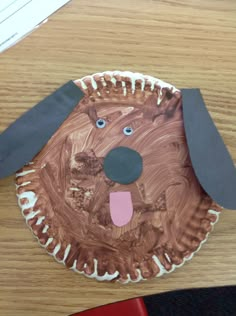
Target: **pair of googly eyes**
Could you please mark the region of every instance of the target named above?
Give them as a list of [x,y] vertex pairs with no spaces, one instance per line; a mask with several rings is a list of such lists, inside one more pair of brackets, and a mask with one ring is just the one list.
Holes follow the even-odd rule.
[[[106,125],[106,121],[103,119],[101,118],[96,121],[96,126],[101,129],[105,127]],[[123,130],[123,133],[128,136],[132,135],[134,131],[133,131],[132,127],[127,126],[127,128],[126,126]]]

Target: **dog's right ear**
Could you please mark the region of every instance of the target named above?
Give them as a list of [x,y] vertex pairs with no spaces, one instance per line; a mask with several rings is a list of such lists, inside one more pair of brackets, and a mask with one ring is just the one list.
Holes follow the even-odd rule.
[[184,123],[188,147],[193,167],[196,175],[200,183],[203,188],[213,200],[223,207],[236,210],[236,169],[229,153],[204,103],[201,93],[199,89],[182,89],[182,99]]

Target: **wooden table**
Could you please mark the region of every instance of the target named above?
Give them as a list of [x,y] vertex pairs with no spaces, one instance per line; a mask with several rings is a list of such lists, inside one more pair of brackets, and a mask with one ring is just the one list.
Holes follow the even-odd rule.
[[[22,113],[69,79],[75,79],[87,74],[108,70],[128,70],[145,73],[158,77],[179,87],[198,87],[202,90],[207,106],[231,153],[236,162],[236,6],[235,0],[165,0],[92,0],[74,0],[58,12],[44,25],[14,47],[0,55],[0,132]],[[180,288],[236,284],[236,212],[224,211],[209,240],[193,260],[172,274],[159,279],[128,285],[101,283],[86,278],[66,269],[55,261],[38,244],[25,224],[16,202],[13,176],[0,181],[0,315],[48,316],[65,315],[114,301]]]

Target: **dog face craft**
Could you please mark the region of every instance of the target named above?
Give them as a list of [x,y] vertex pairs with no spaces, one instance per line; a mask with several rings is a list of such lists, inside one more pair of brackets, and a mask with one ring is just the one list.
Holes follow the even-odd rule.
[[192,257],[206,239],[218,217],[221,208],[208,196],[199,183],[192,166],[184,130],[181,92],[172,86],[152,77],[123,72],[117,73],[108,72],[86,77],[75,82],[85,94],[79,104],[32,162],[20,170],[16,178],[17,192],[24,217],[42,246],[58,260],[74,270],[99,280],[118,280],[124,283],[155,277],[174,270]]

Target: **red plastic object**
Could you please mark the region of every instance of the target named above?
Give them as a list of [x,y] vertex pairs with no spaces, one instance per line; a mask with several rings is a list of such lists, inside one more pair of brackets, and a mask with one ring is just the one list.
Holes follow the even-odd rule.
[[133,299],[110,304],[92,309],[82,312],[71,315],[72,316],[148,316],[147,310],[145,306],[144,302],[142,298],[137,298]]

